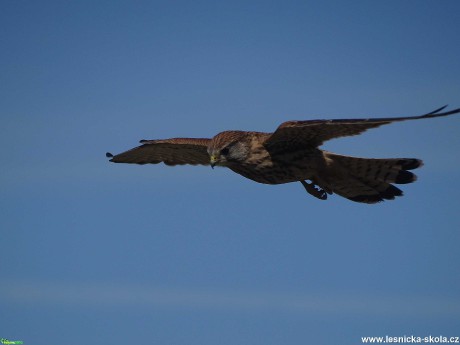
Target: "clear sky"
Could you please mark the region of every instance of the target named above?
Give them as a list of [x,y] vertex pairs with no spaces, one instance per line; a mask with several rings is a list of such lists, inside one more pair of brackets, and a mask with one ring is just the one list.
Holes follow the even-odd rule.
[[426,165],[417,171],[420,181],[403,187],[405,197],[372,206],[354,203],[334,195],[324,202],[307,195],[300,184],[273,186],[257,184],[222,168],[115,165],[107,162],[105,151],[118,153],[137,145],[138,140],[181,136],[210,137],[225,129],[272,131],[283,121],[301,119],[418,115],[446,104],[460,108],[460,1],[37,1],[3,0],[0,4],[0,140],[2,160],[0,172],[0,337],[30,345],[100,343],[216,345],[229,344],[360,344],[362,336],[460,336],[460,183],[460,116],[393,125],[369,131],[361,136],[330,141],[324,148],[338,153],[369,157],[414,157],[423,159]]

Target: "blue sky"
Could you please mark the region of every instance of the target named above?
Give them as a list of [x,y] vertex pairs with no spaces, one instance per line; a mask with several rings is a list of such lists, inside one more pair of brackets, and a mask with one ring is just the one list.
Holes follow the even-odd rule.
[[460,75],[458,34],[460,27],[459,1],[321,1],[5,1],[0,4],[0,98],[2,165],[0,172],[0,231],[3,246],[0,255],[0,337],[32,344],[100,342],[170,344],[360,344],[361,336],[460,335],[460,222],[459,217],[460,117],[396,124],[327,143],[324,148],[338,153],[367,157],[416,157],[425,160],[416,183],[403,186],[405,197],[372,206],[354,203],[333,195],[325,203],[307,195],[300,184],[273,186],[259,185],[227,170],[202,167],[131,166],[108,164],[105,151],[117,153],[135,146],[139,140],[182,136],[209,137],[225,129],[272,131],[285,120],[302,119],[419,115],[448,103],[453,107],[460,107]]

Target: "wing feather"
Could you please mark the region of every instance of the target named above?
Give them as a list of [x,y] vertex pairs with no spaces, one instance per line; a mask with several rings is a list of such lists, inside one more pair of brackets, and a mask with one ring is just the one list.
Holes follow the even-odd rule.
[[347,119],[319,120],[295,121],[290,121],[282,123],[265,143],[266,147],[273,147],[280,143],[284,146],[307,146],[316,147],[331,139],[347,136],[352,136],[360,134],[369,129],[374,128],[394,122],[440,117],[460,113],[460,108],[445,112],[441,112],[447,107],[445,106],[423,115],[387,118]]
[[157,164],[162,162],[167,165],[182,165],[186,164],[195,165],[210,165],[210,159],[206,149],[211,139],[203,138],[170,138],[172,139],[152,140],[141,140],[142,145],[121,153],[114,156],[109,153],[105,154],[110,158],[110,162],[119,163],[150,164]]

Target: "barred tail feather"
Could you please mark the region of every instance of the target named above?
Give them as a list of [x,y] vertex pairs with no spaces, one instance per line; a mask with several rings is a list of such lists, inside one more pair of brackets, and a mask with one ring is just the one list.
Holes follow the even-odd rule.
[[344,156],[325,152],[325,156],[332,161],[333,170],[338,172],[338,176],[334,177],[329,187],[335,193],[353,201],[367,203],[374,203],[386,200],[392,200],[396,197],[403,195],[403,192],[392,184],[405,184],[414,182],[417,178],[415,174],[410,171],[420,167],[424,164],[421,160],[412,158],[380,159],[372,159]]

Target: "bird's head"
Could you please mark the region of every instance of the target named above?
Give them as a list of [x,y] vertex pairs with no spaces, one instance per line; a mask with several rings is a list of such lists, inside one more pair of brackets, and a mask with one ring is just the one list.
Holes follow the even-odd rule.
[[241,163],[246,159],[249,153],[249,145],[247,132],[239,131],[224,131],[213,137],[208,147],[208,153],[210,157],[210,163],[211,167],[218,165],[225,166],[234,163]]

